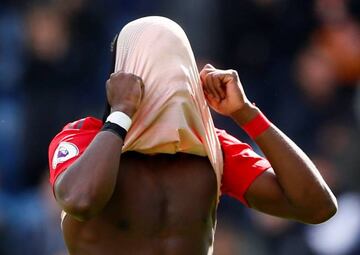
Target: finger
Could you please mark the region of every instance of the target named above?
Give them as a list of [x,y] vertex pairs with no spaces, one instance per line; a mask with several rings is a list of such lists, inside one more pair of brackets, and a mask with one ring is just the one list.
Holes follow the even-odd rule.
[[205,94],[205,98],[209,105],[213,105],[217,102],[215,98],[210,94]]
[[141,85],[143,82],[142,78],[141,77],[136,75],[132,73],[128,73],[128,76],[132,78],[138,83]]
[[221,100],[226,98],[226,94],[223,88],[221,80],[219,79],[216,73],[212,75],[212,79],[214,86],[215,89],[219,95]]
[[221,79],[224,84],[225,84],[232,81],[236,81],[238,79],[238,75],[236,71],[234,70],[225,70],[221,72],[218,75],[219,79]]
[[202,82],[205,82],[206,81],[205,78],[208,73],[210,73],[210,70],[208,69],[203,68],[200,73],[200,78]]
[[208,101],[210,101],[210,97],[208,93],[204,93],[204,94],[206,101],[210,102]]
[[212,98],[216,98],[216,93],[214,89],[212,87],[212,78],[210,74],[207,74],[205,77],[205,82],[204,84],[206,89],[208,93],[208,96],[211,96]]
[[213,97],[219,101],[220,101],[221,97],[220,96],[215,88],[215,86],[213,82],[213,77],[212,73],[209,73],[206,77],[206,82],[205,86],[206,84],[207,89]]
[[203,89],[203,91],[205,95],[208,94],[209,94],[209,92],[206,87],[205,83],[202,81],[201,80],[201,85]]
[[116,77],[127,73],[122,70],[119,70],[110,74],[110,77]]
[[203,79],[201,81],[202,86],[204,91],[207,95],[208,97],[211,93],[211,89],[210,91],[208,84],[206,83],[208,83],[206,79],[206,76],[203,76]]
[[207,63],[204,67],[204,68],[209,69],[217,70],[216,69],[213,65],[212,65],[209,63]]
[[211,64],[206,64],[202,69],[200,72],[200,77],[205,78],[206,75],[210,72],[216,70]]
[[[202,86],[203,86],[205,92],[209,94],[213,94],[213,97],[219,100],[220,100],[220,95],[216,88],[213,89],[212,87],[212,83],[211,79],[206,78],[209,73],[216,71],[216,69],[213,65],[209,64],[206,64],[203,68],[200,73],[200,77],[202,82]],[[210,84],[207,84],[208,83]]]

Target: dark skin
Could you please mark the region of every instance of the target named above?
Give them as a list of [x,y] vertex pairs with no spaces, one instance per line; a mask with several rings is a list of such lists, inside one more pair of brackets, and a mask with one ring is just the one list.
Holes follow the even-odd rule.
[[[207,158],[186,154],[164,155],[142,155],[134,152],[121,154],[123,139],[109,131],[100,131],[82,156],[56,179],[55,192],[57,201],[68,215],[65,219],[63,225],[65,240],[71,255],[130,254],[207,254],[208,247],[212,244],[212,232],[214,227],[217,198],[217,188],[216,177]],[[273,215],[313,224],[324,222],[336,213],[337,208],[336,199],[309,158],[288,138],[273,125],[255,140],[273,166],[255,180],[245,194],[245,198],[254,209]],[[249,103],[236,72],[232,70],[219,70],[210,65],[206,65],[200,74],[205,95],[210,106],[219,113],[231,117],[240,127],[259,113],[259,109]],[[143,85],[140,78],[130,74],[120,72],[111,76],[107,83],[107,95],[112,111],[123,111],[131,117],[139,107],[143,92]]]
[[100,213],[88,220],[80,221],[72,217],[66,217],[63,223],[63,229],[66,243],[71,254],[85,254],[89,255],[106,254],[155,254],[206,254],[206,250],[212,241],[212,228],[215,221],[215,212],[217,193],[215,172],[211,171],[211,166],[206,158],[185,154],[168,155],[162,154],[154,156],[149,156],[131,152],[122,154],[115,189],[110,200]]

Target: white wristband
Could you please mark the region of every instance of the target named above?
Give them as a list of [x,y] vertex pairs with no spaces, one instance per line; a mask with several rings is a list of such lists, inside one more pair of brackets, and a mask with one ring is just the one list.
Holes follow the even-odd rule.
[[132,121],[130,117],[124,113],[119,111],[114,111],[116,112],[113,112],[107,117],[106,122],[110,122],[118,125],[123,128],[127,131],[128,131],[132,123]]

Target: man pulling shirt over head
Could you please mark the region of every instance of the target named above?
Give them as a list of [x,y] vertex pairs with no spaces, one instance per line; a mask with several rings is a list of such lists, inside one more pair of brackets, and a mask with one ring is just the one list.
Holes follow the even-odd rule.
[[[145,17],[129,23],[123,28],[115,42],[114,57],[114,73],[110,76],[106,86],[109,110],[104,121],[89,117],[67,124],[52,141],[49,148],[50,179],[56,199],[63,210],[62,227],[70,255],[157,254],[212,255],[216,219],[215,212],[221,194],[228,194],[248,206],[266,213],[308,223],[320,223],[331,217],[337,210],[336,200],[310,159],[288,138],[265,118],[258,108],[249,103],[236,72],[232,70],[219,70],[207,64],[199,75],[191,47],[184,32],[175,22],[163,17]],[[231,117],[251,136],[263,151],[267,159],[260,157],[248,146],[223,131],[215,129],[209,110],[208,105],[221,114]]]

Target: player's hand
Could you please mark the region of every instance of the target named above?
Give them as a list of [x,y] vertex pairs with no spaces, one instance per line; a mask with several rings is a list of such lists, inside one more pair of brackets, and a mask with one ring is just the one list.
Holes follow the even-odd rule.
[[112,112],[116,111],[120,111],[125,113],[131,118],[134,114],[138,108],[141,102],[144,91],[144,86],[143,82],[141,78],[133,74],[120,71],[119,72],[113,73],[107,81],[106,84],[107,99],[111,107]]
[[244,105],[249,104],[249,100],[247,98],[245,94],[241,83],[237,73],[235,70],[223,70],[217,69],[208,63],[200,72],[200,76],[205,96],[210,107],[217,112],[223,115],[229,116],[233,113],[241,109]]

